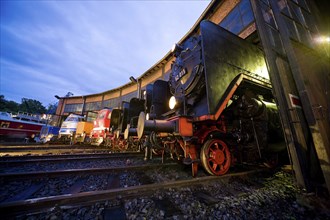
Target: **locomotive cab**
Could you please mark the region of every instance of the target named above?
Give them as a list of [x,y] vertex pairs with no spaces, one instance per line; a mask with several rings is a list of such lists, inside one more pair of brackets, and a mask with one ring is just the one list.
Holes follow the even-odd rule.
[[59,134],[58,138],[62,138],[67,139],[73,136],[76,132],[77,127],[78,123],[84,120],[84,116],[80,115],[72,114],[70,114],[62,124],[59,131]]

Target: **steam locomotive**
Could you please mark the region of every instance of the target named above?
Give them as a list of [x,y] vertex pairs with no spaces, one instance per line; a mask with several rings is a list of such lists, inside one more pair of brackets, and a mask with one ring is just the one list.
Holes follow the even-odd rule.
[[123,101],[121,107],[122,108],[118,108],[110,109],[108,108],[100,110],[94,123],[94,127],[91,133],[91,144],[98,146],[102,144],[114,150],[124,151],[128,150],[135,151],[139,150],[140,142],[136,137],[132,136],[128,136],[128,132],[131,124],[133,126],[137,124],[139,113],[145,109],[145,100],[136,98],[132,98],[129,102]]
[[[211,175],[222,175],[228,172],[229,168],[237,162],[247,162],[262,161],[272,164],[276,163],[276,155],[272,147],[283,141],[282,131],[277,108],[274,99],[263,54],[260,49],[217,25],[209,21],[202,21],[200,25],[200,34],[192,37],[174,48],[173,53],[176,59],[172,64],[170,76],[168,81],[158,80],[147,88],[147,94],[144,99],[145,107],[139,114],[138,120],[134,119],[126,130],[126,137],[136,135],[139,140],[144,142],[145,147],[161,150],[180,160],[184,163],[192,166],[192,175],[196,176],[199,164]],[[283,145],[279,145],[281,149],[274,149],[278,151],[283,150]]]

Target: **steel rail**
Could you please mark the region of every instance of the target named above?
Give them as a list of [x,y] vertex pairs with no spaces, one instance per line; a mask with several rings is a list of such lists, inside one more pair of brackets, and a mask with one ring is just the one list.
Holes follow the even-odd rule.
[[104,148],[89,146],[70,145],[60,146],[47,146],[41,145],[43,146],[35,145],[31,145],[29,146],[23,146],[5,147],[0,147],[0,152],[16,151],[20,151],[39,150],[84,150],[88,149],[93,150],[109,150],[109,148]]
[[0,204],[0,211],[5,217],[12,216],[16,216],[28,213],[38,213],[49,210],[57,206],[63,209],[90,205],[96,202],[102,202],[108,200],[119,198],[122,199],[126,199],[134,197],[150,195],[156,191],[162,189],[177,188],[187,186],[191,186],[232,177],[243,176],[248,176],[265,171],[265,169],[256,169],[258,170],[247,171],[236,173],[230,173],[223,176],[215,176],[197,177],[192,179],[150,184],[107,190],[102,191],[84,192],[75,194],[71,194],[39,198],[5,203]]
[[119,158],[130,158],[139,157],[143,156],[143,154],[138,152],[130,152],[128,153],[100,153],[90,154],[92,153],[86,154],[77,154],[57,155],[53,155],[31,156],[19,156],[1,157],[0,160],[0,165],[3,164],[18,164],[26,163],[55,162],[69,161],[80,160],[88,160],[103,159],[114,158],[112,159]]
[[70,169],[64,170],[50,171],[42,172],[44,171],[37,172],[15,173],[6,173],[0,174],[0,179],[8,180],[13,179],[32,179],[50,177],[60,177],[70,175],[86,175],[103,173],[120,172],[130,170],[135,170],[146,169],[162,167],[170,166],[179,165],[178,163],[169,163],[167,164],[145,165],[130,166],[122,167],[102,168],[98,168],[76,169]]

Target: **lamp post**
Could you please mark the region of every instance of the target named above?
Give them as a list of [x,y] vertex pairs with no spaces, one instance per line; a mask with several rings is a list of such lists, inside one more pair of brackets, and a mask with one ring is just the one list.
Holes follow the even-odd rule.
[[137,79],[132,76],[131,75],[129,79],[132,80],[130,81],[137,84],[137,96],[140,100],[141,96],[141,89],[140,80]]

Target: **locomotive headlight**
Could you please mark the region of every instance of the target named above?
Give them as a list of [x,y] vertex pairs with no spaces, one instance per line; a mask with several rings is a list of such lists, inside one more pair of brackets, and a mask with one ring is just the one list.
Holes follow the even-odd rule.
[[146,120],[149,120],[150,116],[148,112],[146,115]]
[[174,109],[177,103],[177,101],[175,97],[173,96],[172,95],[169,101],[169,107],[171,110]]

